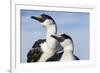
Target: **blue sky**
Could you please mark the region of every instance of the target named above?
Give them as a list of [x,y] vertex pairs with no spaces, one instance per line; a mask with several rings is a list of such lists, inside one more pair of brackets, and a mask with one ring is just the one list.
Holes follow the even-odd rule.
[[74,42],[74,47],[75,45],[74,50],[75,48],[74,53],[74,54],[78,56],[81,60],[84,60],[89,59],[89,13],[75,12],[62,12],[58,11],[60,12],[47,11],[43,11],[27,10],[21,10],[21,56],[20,54],[21,63],[26,63],[27,59],[27,53],[31,48],[35,41],[41,38],[41,39],[43,38],[44,39],[46,35],[46,31],[41,25],[39,22],[30,18],[32,16],[38,16],[44,13],[51,16],[55,21],[57,25],[58,29],[58,34],[66,33],[67,34],[71,36]]

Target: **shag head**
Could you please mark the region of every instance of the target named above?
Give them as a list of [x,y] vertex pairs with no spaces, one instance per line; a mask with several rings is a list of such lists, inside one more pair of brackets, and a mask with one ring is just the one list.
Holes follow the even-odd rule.
[[36,20],[40,22],[40,24],[41,22],[44,27],[48,27],[50,25],[54,25],[55,23],[55,22],[51,16],[44,14],[43,14],[39,16],[31,16],[31,18]]
[[63,48],[73,44],[72,38],[69,36],[65,34],[61,34],[63,35],[55,36],[56,35],[52,35],[50,36],[56,39],[56,40],[60,42],[60,43]]

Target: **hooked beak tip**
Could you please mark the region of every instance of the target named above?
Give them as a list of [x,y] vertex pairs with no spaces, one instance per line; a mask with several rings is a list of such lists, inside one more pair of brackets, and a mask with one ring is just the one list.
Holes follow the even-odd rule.
[[36,17],[32,16],[30,17],[33,19]]
[[63,38],[53,35],[50,36],[52,37],[58,41],[60,42],[63,41]]
[[36,20],[40,22],[43,22],[43,20],[41,16],[35,17],[37,16],[31,16],[31,18]]
[[53,36],[52,34],[51,37],[55,38],[54,34]]
[[53,38],[57,39],[57,36],[51,35],[52,38],[53,36]]

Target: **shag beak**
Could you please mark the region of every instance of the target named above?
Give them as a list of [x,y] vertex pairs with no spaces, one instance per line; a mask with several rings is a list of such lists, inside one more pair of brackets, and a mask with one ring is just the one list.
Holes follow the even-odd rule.
[[42,16],[37,16],[39,17],[33,16],[31,16],[31,18],[36,20],[40,22],[44,21],[43,20]]
[[60,42],[64,41],[64,38],[62,36],[58,36],[52,35],[50,36],[56,39],[56,40]]

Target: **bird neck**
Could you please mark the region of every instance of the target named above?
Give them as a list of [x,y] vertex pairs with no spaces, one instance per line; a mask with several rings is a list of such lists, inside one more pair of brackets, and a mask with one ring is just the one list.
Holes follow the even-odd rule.
[[46,35],[47,39],[49,37],[51,37],[51,35],[53,35],[57,34],[57,26],[53,24],[54,25],[50,25],[47,29],[47,37]]
[[57,42],[56,39],[52,38],[51,35],[56,35],[57,33],[57,26],[56,25],[52,25],[47,29],[47,33],[46,40],[48,48],[52,51],[55,52],[56,50],[57,44],[56,46]]
[[67,51],[65,52],[64,52],[62,56],[61,61],[72,61],[74,59],[73,56],[72,52],[71,51]]
[[63,48],[64,52],[67,53],[73,53],[74,49],[73,44],[69,45]]
[[73,47],[69,46],[68,46],[64,48],[63,47],[64,52],[62,56],[61,61],[69,61],[73,60]]

